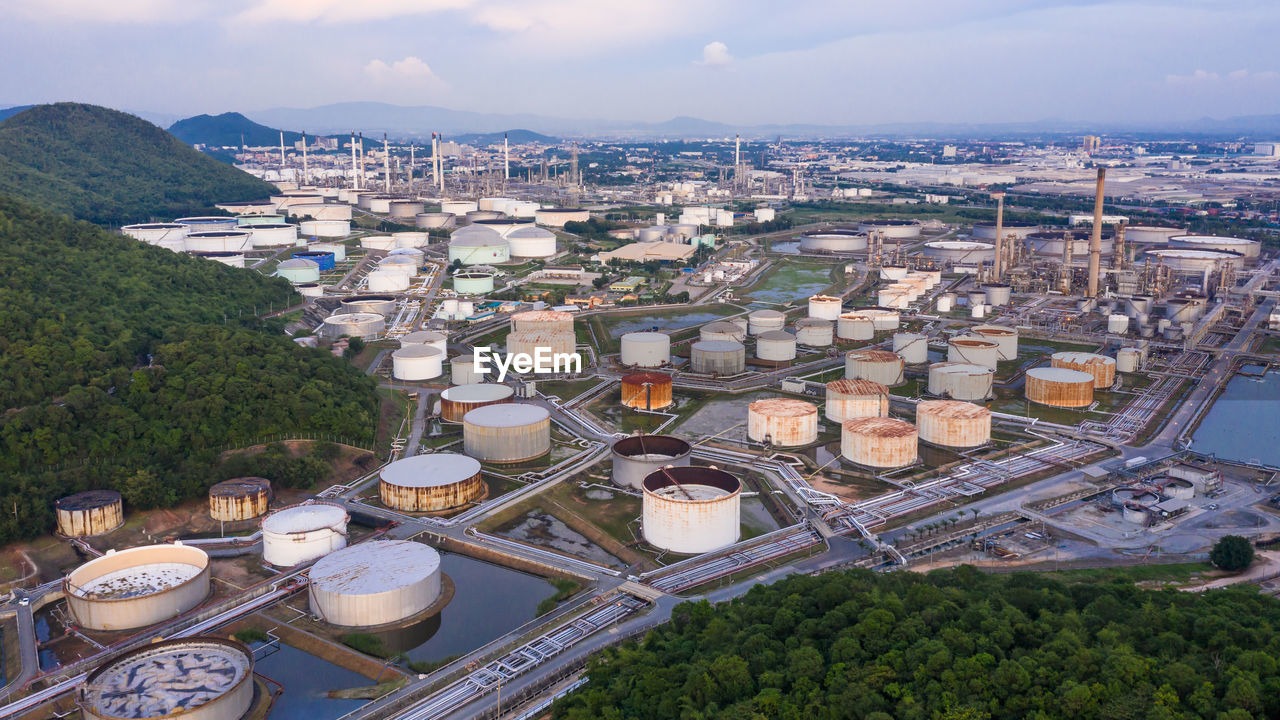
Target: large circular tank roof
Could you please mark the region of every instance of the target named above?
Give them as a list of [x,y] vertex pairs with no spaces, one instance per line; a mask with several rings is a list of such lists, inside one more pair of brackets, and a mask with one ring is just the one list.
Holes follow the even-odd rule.
[[252,655],[250,650],[239,643],[211,637],[162,641],[144,646],[104,664],[88,675],[82,688],[81,702],[88,711],[99,717],[128,719],[174,718],[191,713],[224,697],[248,681],[252,672]]
[[448,388],[441,393],[441,398],[452,402],[467,403],[496,401],[514,396],[514,390],[510,386],[491,383],[473,383],[475,384],[460,385]]
[[541,406],[525,404],[506,403],[497,405],[488,405],[468,411],[464,417],[464,421],[469,424],[490,427],[516,427],[530,424],[549,419],[549,412]]
[[287,507],[270,514],[261,522],[264,531],[280,534],[303,533],[344,524],[348,518],[346,510],[340,506],[328,503],[314,503]]
[[316,562],[309,572],[310,581],[319,590],[347,595],[375,595],[415,584],[438,572],[441,563],[439,554],[426,544],[406,540],[381,540],[361,543],[326,555]]
[[380,471],[380,479],[392,485],[403,487],[434,487],[450,485],[473,477],[481,472],[481,463],[469,456],[452,453],[431,453],[405,458],[389,464]]

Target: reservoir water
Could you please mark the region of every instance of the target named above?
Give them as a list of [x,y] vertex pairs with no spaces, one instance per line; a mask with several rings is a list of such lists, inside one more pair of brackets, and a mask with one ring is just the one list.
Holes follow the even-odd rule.
[[1225,459],[1244,461],[1259,461],[1273,465],[1280,465],[1280,373],[1270,371],[1261,377],[1237,375],[1230,380],[1225,390],[1214,403],[1194,433],[1191,449],[1205,453],[1212,453]]

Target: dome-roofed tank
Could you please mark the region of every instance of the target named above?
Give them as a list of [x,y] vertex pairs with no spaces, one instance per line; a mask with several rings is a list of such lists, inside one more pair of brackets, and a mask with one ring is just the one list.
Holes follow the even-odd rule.
[[312,613],[331,625],[343,627],[375,627],[403,621],[427,610],[439,599],[441,592],[441,560],[437,551],[423,543],[407,540],[374,540],[340,550],[321,558],[309,571],[309,605]]

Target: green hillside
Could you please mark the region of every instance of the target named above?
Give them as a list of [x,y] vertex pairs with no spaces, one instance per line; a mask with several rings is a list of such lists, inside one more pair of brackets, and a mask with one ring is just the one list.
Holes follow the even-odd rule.
[[258,315],[299,301],[288,282],[144,244],[106,230],[0,197],[0,245],[7,253],[0,267],[0,507],[0,543],[51,530],[53,500],[71,492],[99,488],[117,488],[135,510],[200,496],[217,477],[217,453],[226,447],[240,447],[272,434],[293,433],[337,436],[363,444],[372,440],[378,404],[372,379],[326,352],[296,346],[273,324],[262,324]]
[[[228,112],[214,116],[203,114],[180,120],[169,127],[167,131],[188,144],[202,144],[215,147],[239,147],[242,143],[247,146],[277,146],[280,141],[280,130],[261,125],[236,112]],[[302,137],[298,132],[284,131],[284,142],[291,147]]]
[[100,224],[114,225],[209,212],[215,202],[253,200],[267,197],[274,187],[228,165],[199,153],[167,132],[134,116],[100,107],[73,103],[35,106],[0,122],[0,193]]

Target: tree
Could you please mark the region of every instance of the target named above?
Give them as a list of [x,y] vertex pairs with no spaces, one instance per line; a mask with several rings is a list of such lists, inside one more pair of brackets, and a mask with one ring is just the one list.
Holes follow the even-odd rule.
[[1234,535],[1228,535],[1221,538],[1211,550],[1209,558],[1212,564],[1221,569],[1231,572],[1237,572],[1247,568],[1254,558],[1254,549],[1246,538]]
[[354,358],[360,354],[365,349],[366,345],[365,341],[361,338],[351,336],[348,340],[348,345],[343,354],[345,358],[349,360]]

